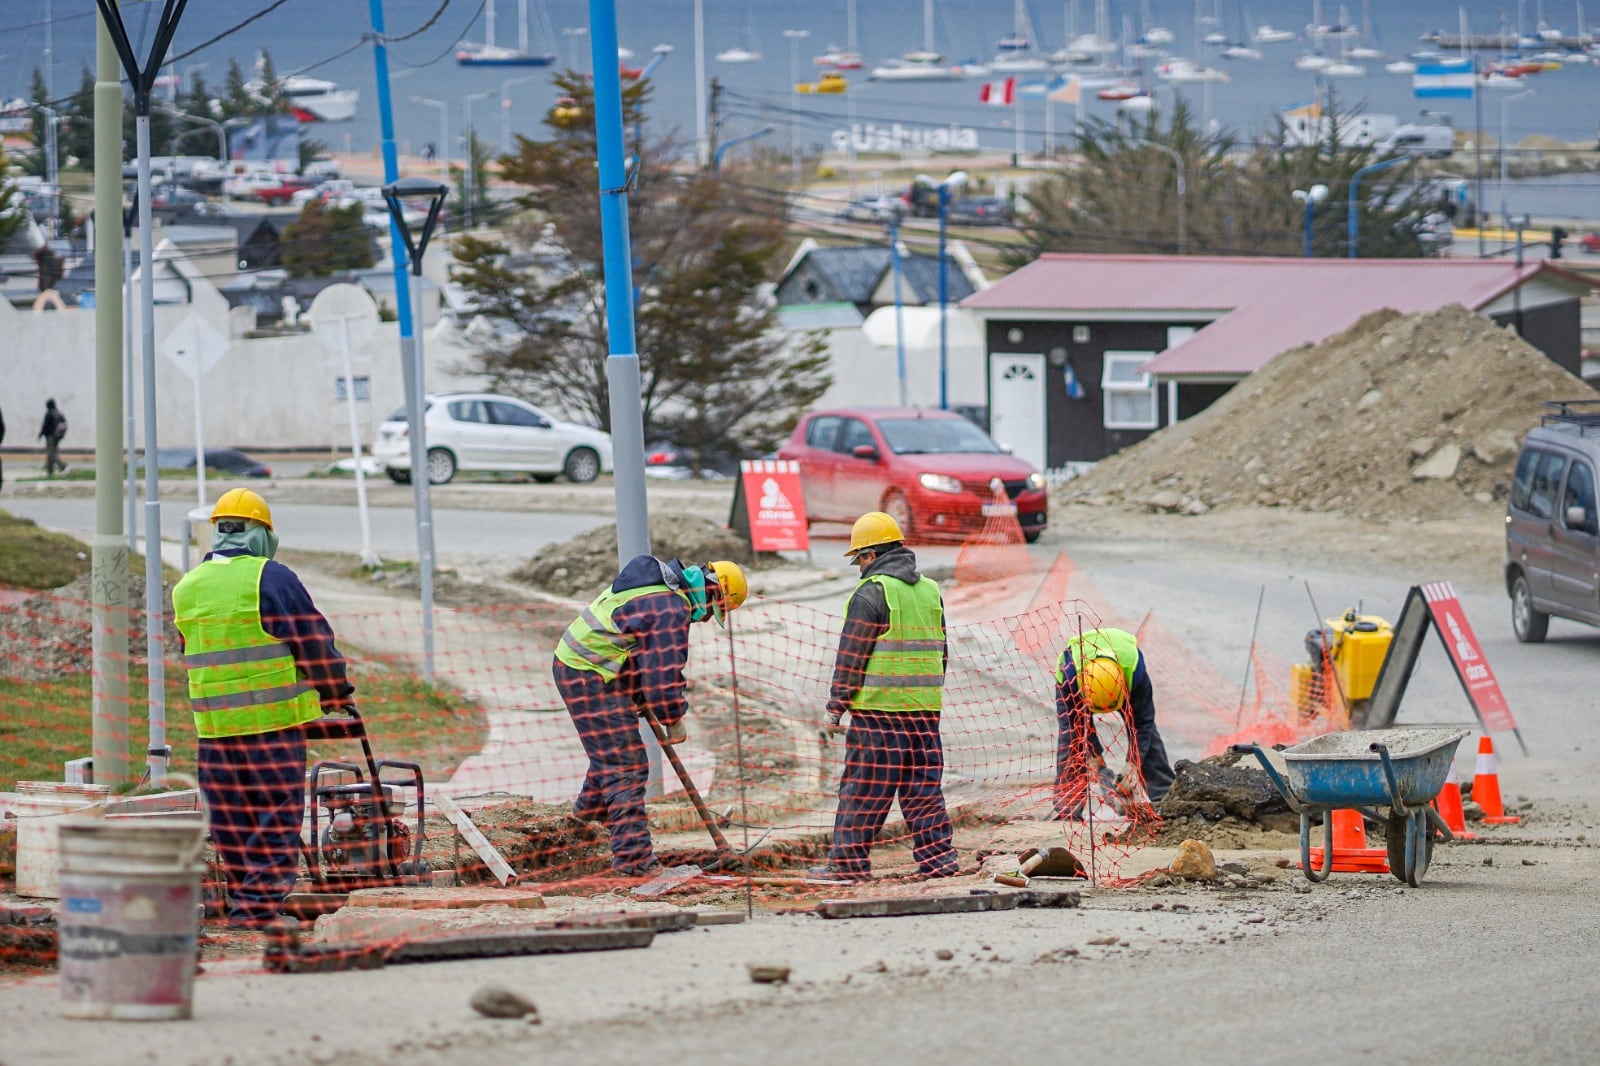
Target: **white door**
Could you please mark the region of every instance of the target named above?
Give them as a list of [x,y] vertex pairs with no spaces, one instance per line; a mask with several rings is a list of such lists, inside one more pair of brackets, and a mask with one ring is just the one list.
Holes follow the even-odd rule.
[[1041,354],[995,354],[990,357],[990,425],[992,438],[1019,458],[1032,464],[1041,471],[1046,468],[1047,450],[1045,356]]

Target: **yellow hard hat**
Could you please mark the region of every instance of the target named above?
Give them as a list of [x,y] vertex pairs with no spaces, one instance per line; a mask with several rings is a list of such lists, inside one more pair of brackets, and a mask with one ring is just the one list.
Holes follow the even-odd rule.
[[873,511],[862,515],[853,524],[849,549],[844,555],[853,557],[863,550],[887,544],[900,542],[904,540],[903,532],[894,518],[883,511]]
[[1121,710],[1127,698],[1127,680],[1122,665],[1113,658],[1097,657],[1088,661],[1078,673],[1079,689],[1095,714]]
[[272,521],[270,509],[264,498],[253,490],[242,488],[234,488],[224,493],[216,503],[210,517],[213,523],[222,518],[234,518],[255,520],[261,522],[267,529],[272,530]]
[[706,568],[721,589],[721,608],[726,611],[736,610],[746,602],[748,595],[748,582],[743,569],[736,563],[726,560],[718,560],[708,564]]

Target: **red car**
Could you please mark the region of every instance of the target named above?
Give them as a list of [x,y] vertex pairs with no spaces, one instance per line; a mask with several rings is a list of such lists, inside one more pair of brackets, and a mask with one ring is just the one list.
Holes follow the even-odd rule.
[[1582,236],[1579,240],[1582,249],[1587,253],[1595,253],[1600,252],[1600,232],[1591,232]]
[[803,417],[777,457],[799,461],[807,514],[810,521],[851,523],[865,511],[882,510],[894,517],[909,539],[970,535],[983,529],[985,505],[992,502],[997,482],[1014,505],[1026,541],[1035,542],[1046,526],[1048,505],[1045,478],[1029,464],[1007,453],[968,419],[949,411],[917,408],[870,407],[817,411]]

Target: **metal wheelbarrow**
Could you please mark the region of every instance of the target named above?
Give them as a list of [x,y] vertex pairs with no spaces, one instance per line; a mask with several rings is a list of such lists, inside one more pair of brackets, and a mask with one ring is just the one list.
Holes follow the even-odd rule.
[[[1300,817],[1301,866],[1309,882],[1323,882],[1333,870],[1332,810],[1357,809],[1367,818],[1384,823],[1389,867],[1396,877],[1414,887],[1419,885],[1430,863],[1435,828],[1446,842],[1455,837],[1431,804],[1445,784],[1458,744],[1468,733],[1459,729],[1414,727],[1380,731],[1349,731],[1327,734],[1279,752],[1253,744],[1234,745],[1234,751],[1254,754],[1279,792]],[[1322,813],[1324,835],[1321,867],[1313,868],[1310,856],[1310,815]],[[1388,816],[1380,816],[1373,808],[1388,807]]]

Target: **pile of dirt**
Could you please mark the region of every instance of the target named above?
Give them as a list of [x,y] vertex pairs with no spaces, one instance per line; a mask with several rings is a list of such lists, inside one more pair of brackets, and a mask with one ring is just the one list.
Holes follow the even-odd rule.
[[[471,812],[472,820],[518,874],[529,880],[567,880],[599,873],[610,868],[609,834],[603,826],[577,819],[569,805],[545,805],[526,800],[515,801]],[[494,876],[470,848],[456,841],[454,827],[442,818],[428,818],[423,859],[433,870],[455,867],[459,884],[492,883]]]
[[1174,765],[1175,780],[1167,795],[1154,806],[1164,823],[1156,844],[1171,847],[1186,839],[1199,839],[1214,847],[1258,849],[1290,846],[1298,829],[1298,819],[1260,766],[1242,762],[1239,754],[1231,752],[1197,761],[1181,760]]
[[1161,512],[1200,514],[1217,507],[1266,506],[1367,517],[1433,519],[1481,514],[1507,493],[1519,444],[1526,430],[1538,424],[1543,399],[1594,398],[1595,391],[1509,331],[1457,304],[1440,310],[1403,316],[1389,309],[1368,315],[1340,335],[1284,353],[1240,383],[1207,410],[1111,457],[1061,490],[1067,498],[1090,503],[1122,502]]
[[[515,579],[561,595],[589,598],[597,594],[616,577],[617,535],[616,525],[608,525],[565,541],[546,546],[510,576]],[[653,553],[660,558],[700,564],[717,559],[728,559],[748,566],[754,562],[749,545],[738,536],[709,519],[684,515],[658,515],[651,518],[650,534]]]
[[[63,586],[30,597],[7,607],[0,615],[0,660],[9,676],[23,681],[46,681],[90,673],[92,666],[92,617],[93,575],[84,574]],[[145,592],[143,574],[129,576],[127,604],[131,612],[130,652],[136,659],[142,659],[145,646],[143,612]],[[178,647],[179,636],[168,609],[164,616],[165,642],[169,649]],[[170,605],[171,584],[163,583],[163,602]],[[113,624],[126,625],[130,623],[120,619]]]

